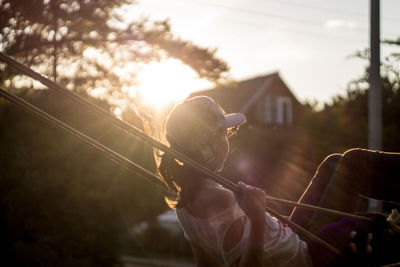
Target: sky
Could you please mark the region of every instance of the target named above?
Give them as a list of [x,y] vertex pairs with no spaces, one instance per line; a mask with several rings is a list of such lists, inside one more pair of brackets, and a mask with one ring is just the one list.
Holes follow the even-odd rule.
[[[348,57],[357,51],[369,47],[369,8],[370,0],[203,0],[138,0],[137,4],[129,9],[129,16],[134,17],[146,16],[154,20],[169,18],[172,32],[183,39],[192,41],[199,46],[218,49],[216,55],[227,62],[231,68],[230,75],[238,81],[267,74],[277,71],[285,82],[300,101],[311,101],[328,102],[334,95],[345,94],[348,82],[359,77],[364,71],[367,62],[360,59]],[[400,0],[381,0],[381,39],[397,39],[400,35]],[[388,54],[392,48],[381,45],[381,58]]]

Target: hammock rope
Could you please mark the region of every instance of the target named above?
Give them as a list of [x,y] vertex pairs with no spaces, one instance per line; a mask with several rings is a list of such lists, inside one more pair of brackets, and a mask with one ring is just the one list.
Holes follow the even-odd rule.
[[[26,66],[0,52],[0,60],[5,62],[22,73],[40,82],[49,88],[54,90],[64,96],[69,98],[75,102],[79,103],[82,107],[87,109],[95,115],[108,121],[123,130],[130,135],[166,153],[170,153],[170,154],[184,163],[194,167],[205,174],[209,177],[236,193],[240,192],[237,184],[226,178],[206,168],[202,165],[181,153],[161,143],[149,136],[141,130],[126,122],[117,118],[102,108],[78,95],[45,77]],[[265,196],[267,201],[275,202],[301,208],[319,211],[339,216],[345,216],[361,220],[371,221],[371,219],[367,217],[344,212],[311,205],[269,196]]]
[[[1,88],[0,89],[0,95],[11,102],[16,104],[32,112],[36,115],[48,122],[66,131],[76,137],[84,141],[93,147],[101,154],[118,164],[135,173],[161,188],[167,192],[172,193],[165,184],[160,181],[157,176],[140,166],[119,154],[86,135],[68,125],[33,105],[19,97]],[[333,252],[338,255],[341,255],[340,251],[331,245],[295,223],[285,218],[269,207],[264,208],[275,217],[301,232],[309,238],[314,240]]]
[[[189,164],[205,174],[210,178],[236,193],[239,193],[239,186],[230,180],[210,170],[179,152],[159,142],[135,127],[115,117],[102,108],[52,81],[24,65],[0,52],[0,60],[24,74],[40,82],[44,85],[80,104],[93,114],[101,118],[105,119],[134,137],[166,153],[170,153],[174,157],[180,160],[185,164]],[[5,90],[0,87],[0,95],[12,102],[23,107],[28,110],[33,112],[38,116],[55,125],[63,129],[94,147],[97,151],[111,160],[151,182],[169,193],[172,193],[164,183],[154,174],[91,138],[45,112],[24,100]],[[266,196],[266,200],[302,208],[315,210],[340,216],[344,216],[362,220],[372,221],[371,218],[366,217],[344,212],[296,202],[268,196]],[[266,211],[281,221],[287,224],[307,237],[317,242],[337,255],[342,255],[340,251],[304,228],[278,213],[269,207],[266,207]]]

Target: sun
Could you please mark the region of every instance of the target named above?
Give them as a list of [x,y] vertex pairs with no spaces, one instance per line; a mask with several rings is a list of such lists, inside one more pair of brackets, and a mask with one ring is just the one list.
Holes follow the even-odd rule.
[[184,64],[180,61],[175,59],[167,59],[160,62],[156,61],[146,64],[137,76],[137,80],[138,84],[133,93],[140,98],[144,105],[148,105],[156,109],[161,109],[171,104],[184,99],[189,96],[192,92],[207,88],[211,86],[211,82],[198,78],[197,73],[188,66]]

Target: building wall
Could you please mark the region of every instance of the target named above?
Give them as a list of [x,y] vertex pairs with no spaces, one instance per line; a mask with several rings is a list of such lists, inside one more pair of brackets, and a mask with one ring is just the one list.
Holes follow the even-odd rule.
[[290,126],[294,124],[296,117],[295,115],[301,105],[300,105],[287,86],[283,83],[281,79],[276,79],[272,84],[259,99],[252,109],[251,109],[247,115],[249,124],[274,125]]
[[[224,108],[226,112],[239,112],[246,104],[258,91],[261,85],[265,83],[265,79],[272,79],[270,84],[268,83],[264,93],[258,97],[257,101],[246,111],[247,123],[249,125],[278,125],[287,126],[296,125],[298,120],[301,115],[304,108],[299,102],[279,76],[278,74],[272,74],[272,75],[260,78],[256,78],[252,80],[248,80],[243,83],[239,83],[239,87],[227,89],[216,89],[200,92],[193,95],[207,95],[211,97]],[[253,82],[258,80],[258,82]]]

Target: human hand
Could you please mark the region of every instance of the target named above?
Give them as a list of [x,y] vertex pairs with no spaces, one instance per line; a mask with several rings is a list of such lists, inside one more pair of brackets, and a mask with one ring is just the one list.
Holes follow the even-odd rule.
[[265,197],[266,197],[265,193],[262,189],[245,184],[246,183],[239,182],[239,194],[236,195],[237,200],[239,205],[252,222],[256,222],[263,223],[265,222],[265,207],[266,201]]

